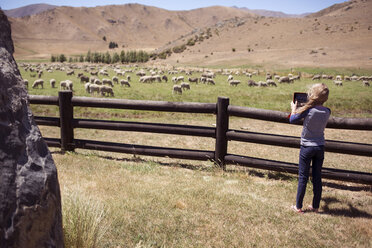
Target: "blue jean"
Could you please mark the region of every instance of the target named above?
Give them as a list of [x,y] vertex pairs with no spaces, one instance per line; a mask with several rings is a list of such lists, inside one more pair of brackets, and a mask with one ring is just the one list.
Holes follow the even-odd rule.
[[310,163],[312,162],[313,201],[312,204],[313,208],[319,208],[321,198],[322,190],[321,171],[324,159],[324,146],[301,146],[300,150],[299,161],[299,173],[297,193],[296,200],[296,207],[300,209],[303,207],[303,199],[305,195],[306,190],[306,186],[308,181],[310,169]]

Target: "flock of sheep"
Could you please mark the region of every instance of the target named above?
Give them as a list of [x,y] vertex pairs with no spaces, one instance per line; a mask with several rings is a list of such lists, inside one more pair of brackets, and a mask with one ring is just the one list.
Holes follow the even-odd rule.
[[[297,80],[301,80],[301,72],[297,75],[288,74],[284,76],[270,73],[263,74],[264,81],[257,81],[253,80],[253,76],[260,76],[259,71],[224,70],[189,69],[159,68],[141,68],[137,66],[130,67],[109,65],[104,67],[94,65],[60,64],[40,64],[34,65],[22,63],[21,66],[26,72],[30,72],[30,77],[39,77],[32,83],[32,88],[44,88],[44,81],[42,78],[44,72],[51,73],[55,71],[65,71],[67,76],[70,78],[59,82],[59,89],[74,91],[73,82],[70,77],[77,76],[77,81],[84,85],[85,90],[89,95],[114,96],[114,91],[115,85],[119,85],[123,87],[131,87],[131,78],[135,75],[139,78],[137,83],[155,83],[168,82],[168,76],[173,84],[171,88],[173,94],[181,94],[186,90],[191,90],[191,83],[197,84],[200,83],[211,86],[216,85],[216,75],[225,76],[227,84],[231,86],[236,87],[242,83],[242,81],[234,78],[247,78],[246,84],[250,87],[276,87],[282,83],[293,83]],[[363,76],[338,76],[322,75],[313,75],[312,80],[334,80],[335,86],[343,86],[343,81],[362,81],[362,85],[366,86],[370,86],[371,77]],[[55,78],[49,81],[51,88],[57,88]],[[116,75],[109,79],[109,70],[114,72]],[[28,81],[24,80],[26,88],[28,88]],[[99,76],[105,77],[100,80]]]

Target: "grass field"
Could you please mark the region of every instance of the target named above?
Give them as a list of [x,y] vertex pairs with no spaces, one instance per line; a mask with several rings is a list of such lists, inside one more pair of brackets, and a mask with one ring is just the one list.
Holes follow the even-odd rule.
[[[290,206],[294,204],[298,177],[292,175],[232,166],[223,171],[210,161],[204,162],[89,151],[78,149],[74,153],[61,154],[58,149],[51,149],[58,170],[63,202],[64,231],[66,247],[268,247],[372,247],[372,190],[371,186],[325,180],[321,205],[319,214],[308,212],[300,215],[291,211]],[[216,102],[218,96],[228,96],[232,105],[245,106],[284,111],[288,111],[293,91],[305,91],[313,82],[307,78],[293,84],[278,84],[278,87],[260,88],[247,87],[247,76],[233,76],[243,82],[239,87],[230,87],[226,81],[227,76],[218,75],[216,79],[217,85],[191,84],[191,90],[181,95],[172,95],[172,83],[141,84],[133,72],[131,88],[114,87],[115,98],[199,102]],[[75,129],[76,138],[147,145],[207,150],[214,150],[214,140],[209,138],[130,132],[105,131],[89,129]],[[334,116],[372,117],[372,87],[362,87],[360,82],[345,82],[343,87],[335,87],[332,81],[326,80],[331,93],[328,103]],[[190,114],[156,113],[132,111],[76,108],[75,115],[103,119],[120,119],[150,122],[212,126],[215,122],[215,116]],[[229,142],[229,153],[295,163],[298,161],[298,149],[277,147],[238,142]],[[302,127],[240,118],[231,118],[230,129],[295,136],[300,136]],[[372,158],[332,153],[327,153],[323,167],[372,172]],[[372,132],[328,129],[324,132],[327,139],[371,144]],[[58,81],[69,78],[74,81],[75,95],[88,96],[75,76],[67,77],[65,72],[58,71],[49,74],[45,72],[42,78],[48,83],[51,77]],[[32,106],[34,114],[58,116],[58,108]],[[44,89],[29,89],[29,94],[57,95],[58,89],[51,89],[47,83]],[[40,130],[45,137],[59,137],[59,128],[41,126]],[[309,182],[304,203],[305,208],[311,202],[313,185]],[[21,70],[23,77],[33,81],[27,72]],[[264,76],[256,76],[254,80],[262,80]],[[110,71],[110,79],[114,74]]]
[[[294,91],[306,92],[309,86],[315,82],[310,79],[305,78],[292,84],[278,84],[278,87],[249,87],[247,84],[249,78],[244,75],[234,75],[234,79],[240,80],[242,83],[236,87],[229,86],[227,82],[227,76],[217,74],[215,86],[191,83],[191,91],[186,91],[181,95],[172,94],[173,82],[147,84],[139,83],[139,77],[132,73],[128,73],[132,78],[131,87],[129,88],[118,85],[114,87],[115,98],[143,100],[154,100],[180,102],[199,102],[216,103],[218,96],[230,97],[230,104],[235,105],[282,111],[289,111],[289,105]],[[372,117],[372,87],[363,87],[361,82],[344,82],[344,87],[338,87],[334,85],[333,80],[322,80],[330,89],[330,96],[326,105],[330,107],[334,116],[343,117]],[[90,96],[85,92],[84,87],[76,76],[78,72],[82,72],[82,70],[75,70],[75,75],[71,76],[66,76],[66,72],[62,71],[44,72],[42,77],[45,81],[45,85],[44,89],[31,89],[32,82],[36,79],[30,76],[34,73],[26,72],[20,66],[20,71],[24,79],[28,79],[30,83],[29,94],[46,95],[57,95],[60,81],[68,79],[74,81],[74,96]],[[262,74],[251,78],[256,81],[265,81],[265,73],[260,73]],[[51,88],[48,81],[53,78],[57,80],[57,88]],[[104,77],[111,79],[115,74],[113,70],[109,69],[109,77]],[[40,111],[54,112],[48,106],[48,110],[39,108]],[[200,77],[200,73],[194,73],[191,77]],[[187,82],[187,76],[183,72],[177,75],[183,75]],[[113,113],[123,113],[123,111],[112,110]],[[351,75],[349,70],[345,70],[345,75]],[[82,113],[77,109],[76,114]],[[169,80],[173,76],[168,74]],[[365,75],[372,75],[372,71],[368,74]],[[98,76],[101,80],[103,76]],[[39,112],[36,108],[34,112]],[[328,72],[334,72],[332,69]],[[288,72],[279,72],[283,74]]]

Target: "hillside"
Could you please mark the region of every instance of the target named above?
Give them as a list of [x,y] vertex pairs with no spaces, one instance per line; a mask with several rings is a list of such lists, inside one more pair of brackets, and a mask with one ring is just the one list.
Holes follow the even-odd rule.
[[[57,53],[75,54],[84,53],[89,50],[108,50],[108,41],[115,41],[120,48],[152,50],[199,28],[212,25],[222,20],[234,17],[249,17],[253,15],[245,11],[216,6],[188,11],[170,11],[154,7],[135,4],[103,6],[90,8],[59,7],[36,15],[19,18],[11,18],[12,32],[16,48],[16,57],[42,57],[46,54]],[[106,36],[106,43],[102,38]]]
[[353,67],[372,68],[372,21],[372,16],[369,12],[372,8],[372,1],[353,1],[341,8],[331,8],[314,14],[318,18],[269,18],[265,17],[249,18],[239,21],[240,24],[230,22],[223,26],[213,26],[213,37],[198,43],[194,46],[188,48],[184,53],[173,55],[166,61],[170,63],[195,64],[206,66],[222,66],[227,64],[232,66],[249,65],[265,65],[271,67],[275,66],[286,67],[310,66],[323,67]]
[[9,17],[14,17],[14,18],[27,16],[37,14],[43,12],[47,10],[56,8],[58,6],[46,4],[31,4],[33,5],[29,5],[22,7],[9,10],[4,10],[4,13]]
[[154,7],[134,4],[103,6],[92,8],[59,7],[39,14],[20,18],[10,18],[15,49],[15,57],[24,59],[49,58],[51,54],[64,54],[69,55],[85,53],[89,50],[94,51],[107,51],[110,40],[119,44],[118,50],[141,49],[160,52],[178,45],[186,44],[192,38],[209,30],[210,35],[202,41],[197,41],[194,46],[190,46],[182,53],[174,54],[165,60],[159,60],[155,62],[185,65],[212,66],[238,66],[247,65],[289,67],[307,66],[334,67],[351,67],[372,68],[372,16],[369,12],[372,8],[372,0],[353,0],[327,8],[304,18],[283,18],[259,16],[242,9],[216,6],[185,11],[170,11]]

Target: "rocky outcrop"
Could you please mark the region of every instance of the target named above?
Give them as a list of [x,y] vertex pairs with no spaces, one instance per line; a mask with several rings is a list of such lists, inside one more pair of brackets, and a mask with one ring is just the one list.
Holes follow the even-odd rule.
[[0,9],[0,244],[0,248],[15,247],[64,247],[63,238],[60,191],[55,164],[49,151],[34,120],[31,112],[28,106],[27,93],[22,82],[22,79],[13,56],[14,49],[11,34],[10,24],[4,14]]

